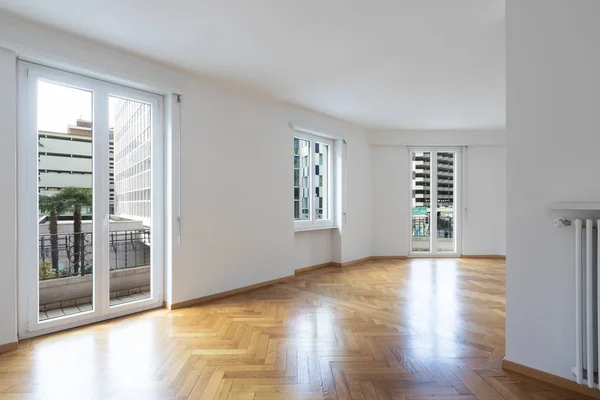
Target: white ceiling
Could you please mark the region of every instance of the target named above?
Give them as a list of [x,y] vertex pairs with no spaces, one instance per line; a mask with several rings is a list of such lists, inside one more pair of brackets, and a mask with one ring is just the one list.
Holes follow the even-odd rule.
[[371,128],[402,129],[474,129],[503,128],[505,124],[505,67],[504,0],[163,0],[0,0],[0,7],[28,18],[125,49],[196,73],[216,75],[241,82],[267,92],[280,99]]

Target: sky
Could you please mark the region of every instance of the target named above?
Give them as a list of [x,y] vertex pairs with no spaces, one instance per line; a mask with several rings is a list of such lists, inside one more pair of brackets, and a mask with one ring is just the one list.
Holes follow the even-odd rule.
[[[89,121],[92,119],[92,92],[42,81],[38,81],[38,130],[67,133],[67,125],[76,125],[76,120],[81,119]],[[114,118],[113,111],[114,107],[110,103],[109,108],[109,112],[110,128],[114,125]],[[111,97],[109,101],[112,103],[114,99]]]

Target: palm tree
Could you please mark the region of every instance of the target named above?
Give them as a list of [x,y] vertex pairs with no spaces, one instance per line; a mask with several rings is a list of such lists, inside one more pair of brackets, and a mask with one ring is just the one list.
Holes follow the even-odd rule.
[[73,261],[74,265],[74,274],[80,273],[83,277],[85,266],[82,257],[85,248],[82,231],[82,216],[81,211],[82,207],[92,207],[92,191],[88,188],[65,187],[60,191],[58,196],[63,199],[63,200],[73,212],[73,222],[74,242],[73,251],[74,257]]
[[50,219],[49,226],[51,249],[51,255],[52,267],[58,275],[58,216],[68,211],[69,205],[65,202],[59,194],[51,196],[45,195],[39,195],[39,209],[46,214],[49,214]]

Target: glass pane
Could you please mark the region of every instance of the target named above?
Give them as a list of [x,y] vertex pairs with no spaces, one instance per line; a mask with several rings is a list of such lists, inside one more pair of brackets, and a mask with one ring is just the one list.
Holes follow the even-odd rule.
[[329,150],[329,146],[325,144],[316,142],[314,155],[315,173],[314,177],[315,181],[315,220],[324,220],[329,219]]
[[412,225],[411,250],[414,252],[431,252],[430,221],[431,206],[430,201],[430,178],[431,152],[412,152],[412,168],[411,166],[412,174],[411,184],[412,192]]
[[37,89],[38,162],[39,248],[39,322],[93,310],[94,298],[93,286],[92,193],[93,173],[92,92],[38,80]]
[[151,188],[152,124],[152,110],[149,104],[117,97],[109,96],[109,126],[110,168],[109,172],[110,186],[109,203],[110,213],[109,232],[110,306],[117,306],[135,301],[151,298],[151,254],[152,192]]
[[294,138],[294,220],[310,220],[310,203],[309,199],[310,185],[310,142],[302,139]]
[[455,239],[454,213],[455,207],[454,193],[455,171],[455,152],[437,152],[437,251],[442,252],[456,252]]

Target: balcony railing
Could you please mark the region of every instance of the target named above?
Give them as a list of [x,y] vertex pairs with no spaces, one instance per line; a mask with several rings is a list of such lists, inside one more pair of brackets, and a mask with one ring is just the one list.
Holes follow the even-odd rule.
[[[93,273],[93,233],[70,233],[68,234],[39,234],[39,244],[40,280],[44,280],[76,276],[85,276]],[[114,231],[109,232],[109,270],[123,269],[150,265],[151,251],[151,238],[149,229]]]
[[[429,217],[423,216],[412,216],[412,238],[430,237],[430,224]],[[453,217],[445,216],[440,216],[437,221],[437,238],[453,238],[454,229],[453,228]]]

